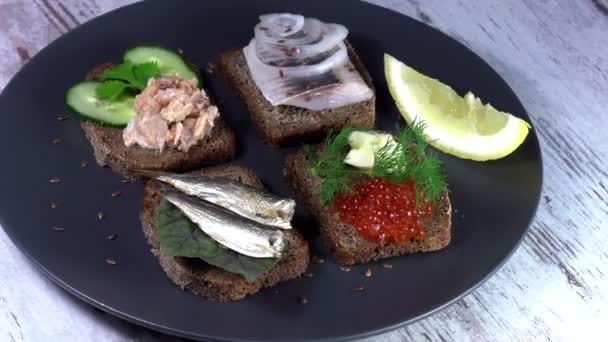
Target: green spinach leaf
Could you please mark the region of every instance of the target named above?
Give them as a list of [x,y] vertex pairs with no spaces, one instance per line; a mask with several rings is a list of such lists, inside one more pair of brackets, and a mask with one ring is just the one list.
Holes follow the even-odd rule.
[[223,246],[204,233],[196,224],[191,221],[175,206],[163,199],[157,209],[156,216],[156,223],[157,235],[161,247],[166,255],[173,257],[179,256],[183,257],[198,258],[209,264],[216,266],[229,272],[243,275],[248,282],[252,282],[275,266],[279,259],[275,258],[254,258],[240,254]]

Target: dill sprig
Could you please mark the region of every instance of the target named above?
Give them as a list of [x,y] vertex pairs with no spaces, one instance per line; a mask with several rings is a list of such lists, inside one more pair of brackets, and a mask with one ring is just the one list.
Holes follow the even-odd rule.
[[354,177],[366,176],[383,179],[391,183],[401,183],[409,179],[413,180],[416,190],[416,200],[418,204],[423,199],[432,202],[436,202],[446,188],[446,178],[439,158],[433,152],[425,153],[427,146],[424,135],[425,123],[420,120],[404,128],[399,129],[396,135],[396,144],[388,143],[374,153],[374,166],[368,170],[355,168],[345,163],[344,158],[349,149],[348,138],[352,132],[362,130],[349,127],[336,134],[332,134],[328,136],[323,147],[316,151],[309,147],[305,150],[310,166],[310,172],[322,181],[316,195],[323,204],[331,203],[336,194],[350,192]]
[[305,146],[305,152],[311,165],[310,172],[321,179],[321,186],[317,194],[319,200],[323,203],[330,203],[333,199],[336,193],[348,193],[351,189],[351,174],[347,171],[346,164],[343,162],[345,149],[349,146],[348,141],[349,135],[357,129],[350,127],[345,127],[340,133],[333,135],[328,135],[324,145],[323,150],[318,153],[309,146]]

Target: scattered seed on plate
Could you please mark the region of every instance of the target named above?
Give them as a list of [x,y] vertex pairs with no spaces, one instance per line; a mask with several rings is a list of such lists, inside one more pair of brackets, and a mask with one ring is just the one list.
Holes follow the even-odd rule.
[[314,273],[310,272],[307,272],[302,275],[307,278],[312,278],[314,277]]
[[115,198],[116,197],[120,196],[121,195],[121,191],[119,190],[112,192],[111,197]]
[[52,201],[50,207],[53,209],[55,209],[60,206],[59,202],[54,201],[53,203]]
[[325,259],[321,257],[314,255],[312,258],[312,262],[315,263],[319,264],[324,263]]
[[393,265],[389,263],[384,263],[380,264],[383,265],[381,266],[387,269],[392,269],[393,267]]
[[354,288],[353,287],[353,291],[362,291],[364,290],[364,286],[362,285],[360,285],[358,286]]
[[88,165],[88,161],[84,160],[83,159],[80,163],[80,167],[82,168],[86,168]]
[[365,268],[364,275],[366,277],[370,277],[372,276],[372,272],[371,268],[367,268],[366,270]]
[[216,68],[216,65],[213,63],[209,62],[207,65],[206,69],[207,73],[212,74],[213,74]]
[[61,182],[61,178],[57,177],[52,177],[49,181],[50,183],[55,184],[59,183]]
[[351,269],[349,267],[343,266],[339,266],[339,269],[345,272],[349,272]]
[[108,258],[106,258],[106,263],[110,264],[111,265],[116,265],[117,263],[114,259]]
[[119,236],[116,234],[112,234],[110,235],[109,235],[105,238],[108,240],[114,240]]
[[297,297],[297,299],[298,303],[303,304],[307,304],[307,298],[305,297]]
[[64,121],[68,119],[70,117],[66,116],[61,116],[57,117],[57,120],[60,121]]
[[53,145],[54,144],[58,144],[62,142],[63,141],[59,138],[55,138],[51,141]]
[[64,229],[61,227],[54,226],[52,229],[55,231],[60,232],[64,232]]
[[100,221],[104,219],[105,217],[105,213],[103,211],[99,211],[97,214],[98,221],[99,219]]

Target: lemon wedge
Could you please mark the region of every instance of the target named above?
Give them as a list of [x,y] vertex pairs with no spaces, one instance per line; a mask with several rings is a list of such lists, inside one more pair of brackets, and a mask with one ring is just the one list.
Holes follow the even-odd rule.
[[428,143],[442,151],[460,158],[481,161],[498,159],[507,156],[515,150],[522,144],[529,132],[530,126],[527,122],[511,114],[499,111],[493,107],[489,103],[484,105],[480,99],[470,92],[463,97],[459,95],[449,86],[420,73],[389,55],[385,53],[384,60],[386,78],[390,92],[399,110],[409,125],[416,121],[422,121],[426,124],[425,133]]

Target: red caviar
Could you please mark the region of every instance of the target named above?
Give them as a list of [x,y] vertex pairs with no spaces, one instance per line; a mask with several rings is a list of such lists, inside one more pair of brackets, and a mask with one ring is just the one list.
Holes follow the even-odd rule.
[[351,193],[339,194],[335,197],[333,204],[334,211],[338,214],[340,221],[355,226],[360,235],[381,244],[393,242],[401,244],[412,239],[424,239],[424,230],[423,223],[424,219],[430,217],[432,210],[432,205],[425,200],[417,206],[416,201],[415,185],[413,181],[409,180],[400,184],[389,183],[379,178],[372,178],[365,182],[354,185]]

